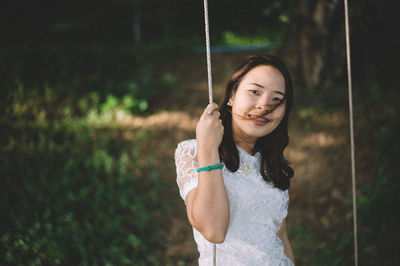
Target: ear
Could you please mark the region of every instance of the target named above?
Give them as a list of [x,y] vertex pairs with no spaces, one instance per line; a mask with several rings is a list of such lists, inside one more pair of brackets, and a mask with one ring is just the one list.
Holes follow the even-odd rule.
[[236,93],[232,92],[230,98],[229,97],[228,103],[234,104],[233,103],[235,98],[235,94]]

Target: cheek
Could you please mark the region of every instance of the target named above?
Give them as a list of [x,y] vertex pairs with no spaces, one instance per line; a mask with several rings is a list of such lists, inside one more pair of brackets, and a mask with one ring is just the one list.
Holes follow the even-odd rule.
[[255,105],[252,101],[252,100],[247,97],[241,95],[240,100],[236,101],[234,106],[233,109],[240,113],[248,112],[250,110],[248,109],[253,109],[254,104]]
[[286,105],[284,104],[282,104],[276,108],[273,112],[271,117],[272,119],[281,120],[284,116],[286,108]]

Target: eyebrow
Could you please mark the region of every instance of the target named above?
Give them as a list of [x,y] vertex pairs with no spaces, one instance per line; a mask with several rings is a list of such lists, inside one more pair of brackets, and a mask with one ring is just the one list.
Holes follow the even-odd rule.
[[[261,88],[265,89],[265,87],[257,83],[249,83],[250,85],[254,85]],[[275,90],[274,92],[283,95],[281,96],[285,96],[285,93],[281,92],[282,91]]]

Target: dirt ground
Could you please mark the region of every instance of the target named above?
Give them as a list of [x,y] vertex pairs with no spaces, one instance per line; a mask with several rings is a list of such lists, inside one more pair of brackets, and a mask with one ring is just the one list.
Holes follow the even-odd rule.
[[[290,121],[290,142],[286,151],[286,155],[295,171],[290,190],[290,202],[287,220],[289,237],[294,248],[297,265],[304,265],[301,252],[311,252],[316,248],[328,248],[345,232],[352,231],[352,216],[344,204],[351,194],[351,179],[347,115],[343,113],[323,113],[304,119],[300,110],[295,108]],[[166,200],[173,202],[174,207],[163,222],[168,233],[168,240],[166,254],[170,265],[197,265],[198,252],[193,238],[192,229],[187,219],[183,200],[180,198],[175,179],[176,173],[174,162],[174,153],[178,142],[195,137],[195,129],[197,121],[208,102],[206,63],[204,54],[189,54],[179,56],[175,62],[168,62],[162,67],[177,77],[178,85],[181,89],[178,95],[170,96],[162,95],[156,107],[150,107],[157,111],[150,115],[129,117],[122,124],[134,134],[149,134],[150,138],[142,145],[154,158],[154,162],[170,186]],[[214,98],[217,104],[223,95],[227,79],[234,70],[250,53],[222,54],[212,54],[213,72]],[[338,217],[344,217],[345,223],[339,221]]]

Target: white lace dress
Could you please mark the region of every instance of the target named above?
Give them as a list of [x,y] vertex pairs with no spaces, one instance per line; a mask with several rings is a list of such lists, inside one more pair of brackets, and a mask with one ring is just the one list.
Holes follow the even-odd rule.
[[[253,156],[237,145],[239,153],[240,163],[239,170],[232,174],[224,165],[222,173],[230,205],[230,221],[228,231],[224,242],[216,245],[217,265],[242,266],[246,265],[259,266],[285,266],[294,265],[284,253],[283,243],[276,234],[280,227],[283,219],[287,216],[287,212],[289,199],[288,190],[283,191],[274,187],[272,183],[264,181],[259,171],[261,160],[260,151]],[[190,139],[179,143],[175,152],[175,161],[177,172],[177,182],[182,199],[184,200],[189,191],[198,186],[198,175],[196,171],[198,167],[197,156],[197,139]],[[212,256],[213,244],[207,241],[194,227],[193,232],[200,256],[198,261],[200,266],[205,265],[212,265]]]

